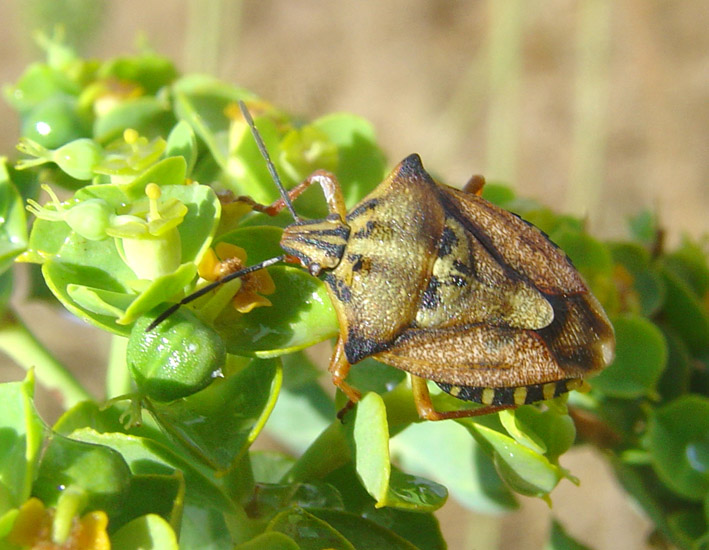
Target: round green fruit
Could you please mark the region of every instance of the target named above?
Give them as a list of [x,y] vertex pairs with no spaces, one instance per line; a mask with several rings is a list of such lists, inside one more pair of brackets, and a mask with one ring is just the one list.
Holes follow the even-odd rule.
[[141,317],[132,328],[127,349],[127,361],[131,374],[141,393],[157,401],[170,401],[188,396],[206,387],[213,379],[219,375],[226,359],[226,350],[222,339],[214,329],[204,323],[185,308],[181,308],[152,330],[145,331],[150,324],[161,311]]

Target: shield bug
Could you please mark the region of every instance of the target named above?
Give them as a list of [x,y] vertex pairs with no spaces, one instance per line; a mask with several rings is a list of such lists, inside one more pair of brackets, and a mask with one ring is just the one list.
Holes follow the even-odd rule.
[[[351,366],[369,356],[411,374],[414,401],[421,418],[433,420],[474,416],[550,399],[581,386],[585,377],[609,365],[614,353],[614,332],[606,314],[566,255],[534,226],[480,197],[484,179],[474,176],[462,191],[436,182],[425,170],[417,154],[406,157],[375,190],[348,212],[338,182],[333,174],[318,170],[288,193],[283,187],[247,108],[239,104],[282,197],[269,207],[244,198],[255,210],[273,215],[288,207],[295,221],[284,230],[280,244],[286,254],[231,274],[167,309],[151,326],[155,326],[182,305],[212,290],[216,285],[284,260],[301,264],[315,277],[323,273],[341,330],[329,366],[333,381],[354,404],[360,399],[360,392],[345,381]],[[321,185],[330,213],[324,220],[300,219],[291,201],[313,183]],[[434,381],[442,390],[459,399],[481,403],[483,407],[441,412],[433,407],[426,380]]]

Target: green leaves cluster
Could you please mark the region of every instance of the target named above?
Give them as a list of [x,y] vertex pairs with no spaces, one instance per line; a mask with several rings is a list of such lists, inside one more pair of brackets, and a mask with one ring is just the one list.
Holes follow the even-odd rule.
[[[287,188],[321,167],[336,172],[350,207],[382,181],[386,166],[369,123],[351,114],[332,114],[308,123],[290,117],[247,91],[204,76],[180,75],[169,61],[150,53],[101,62],[76,58],[62,45],[48,43],[50,62],[33,64],[4,94],[22,118],[21,159],[0,162],[0,305],[0,346],[29,371],[26,381],[0,385],[0,543],[19,548],[13,530],[33,497],[52,510],[52,541],[63,543],[76,519],[98,510],[108,518],[107,534],[115,548],[137,548],[148,538],[155,548],[300,548],[445,548],[434,514],[450,494],[470,508],[492,512],[514,509],[518,494],[546,499],[561,479],[577,480],[558,463],[577,438],[565,399],[475,419],[420,424],[404,373],[369,359],[354,367],[351,382],[365,393],[362,401],[339,422],[334,414],[345,404],[320,386],[321,372],[302,350],[338,334],[338,325],[322,281],[291,265],[267,269],[276,291],[263,295],[272,305],[242,312],[232,307],[232,297],[255,292],[238,279],[190,303],[146,337],[145,327],[164,309],[205,284],[212,251],[243,249],[248,266],[282,253],[279,242],[286,214],[270,218],[233,198],[244,195],[267,205],[279,197],[236,103],[245,100]],[[601,243],[588,235],[579,220],[557,215],[491,184],[488,197],[537,224],[569,253],[613,318],[618,338],[617,361],[595,380],[592,393],[574,398],[573,411],[591,421],[580,425],[583,439],[610,449],[621,480],[648,511],[666,537],[688,548],[705,537],[707,497],[707,300],[709,285],[705,249],[688,242],[671,255],[653,249],[653,233],[638,222],[633,243]],[[92,396],[34,338],[9,307],[14,261],[29,262],[42,276],[32,278],[31,295],[59,304],[86,322],[114,335],[114,351],[106,366],[106,396]],[[35,371],[39,382],[59,391],[67,412],[51,427],[37,416],[32,403]],[[297,210],[307,218],[327,215],[321,191],[311,188],[298,199]],[[263,430],[292,451],[294,456],[250,448]],[[439,409],[468,406],[432,388]],[[555,540],[570,540],[559,525],[553,524]],[[34,218],[27,233],[26,203]],[[114,399],[130,391],[133,400]]]
[[574,393],[570,400],[581,439],[602,448],[608,455],[621,483],[652,519],[660,536],[680,548],[709,548],[709,405],[709,241],[684,238],[677,250],[665,251],[661,231],[652,215],[643,213],[630,221],[631,241],[602,243],[586,234],[578,220],[556,215],[536,204],[514,198],[507,190],[493,185],[485,191],[501,205],[519,213],[542,229],[565,250],[602,302],[612,321],[616,332],[616,356],[613,364],[592,380],[592,391],[585,395]]

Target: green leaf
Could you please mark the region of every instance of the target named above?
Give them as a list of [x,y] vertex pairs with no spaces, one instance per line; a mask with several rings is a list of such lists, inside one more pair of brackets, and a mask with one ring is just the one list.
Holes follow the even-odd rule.
[[0,226],[0,273],[6,271],[11,265],[15,257],[27,247],[28,240],[26,226],[27,222],[22,197],[10,179],[6,166],[6,160],[0,156],[0,218],[2,222]]
[[648,210],[646,210],[630,218],[629,224],[632,237],[645,247],[650,248],[654,247],[657,241],[658,237],[659,226],[658,222],[657,215]]
[[646,248],[634,243],[610,243],[610,247],[614,261],[621,266],[621,274],[616,273],[616,278],[622,284],[627,283],[622,277],[624,268],[632,284],[632,288],[625,288],[621,286],[620,294],[621,306],[623,310],[641,314],[646,317],[654,315],[661,307],[665,298],[665,285],[656,268],[651,265],[651,257]]
[[378,506],[385,506],[387,499],[391,469],[389,454],[389,434],[385,407],[381,397],[377,393],[369,392],[362,398],[355,409],[354,420],[346,424],[353,455],[356,471],[365,488],[375,500]]
[[324,509],[310,509],[309,512],[314,516],[324,521],[340,533],[358,550],[382,549],[393,550],[417,550],[415,546],[390,530],[383,527],[375,522],[348,512]]
[[110,448],[99,444],[91,444],[62,436],[54,433],[49,439],[41,460],[36,479],[33,486],[33,494],[48,506],[56,506],[64,488],[71,488],[82,490],[87,498],[86,509],[97,509],[104,510],[110,515],[119,511],[123,505],[130,483],[130,471],[121,454]]
[[682,548],[690,548],[698,550],[706,550],[709,546],[709,530],[707,530],[707,523],[699,510],[680,510],[669,515],[668,522],[673,532],[674,540],[678,542],[678,546]]
[[667,291],[667,295],[662,312],[667,321],[676,331],[686,343],[692,353],[696,355],[706,355],[709,351],[709,313],[702,305],[698,297],[693,291],[690,285],[672,270],[665,266],[662,272]]
[[[186,504],[184,511],[179,534],[181,547],[186,549],[215,550],[234,550],[234,542],[230,529],[234,529],[233,516],[227,515],[215,508],[208,500],[194,505]],[[237,529],[242,526],[237,523]]]
[[184,158],[186,162],[186,175],[190,175],[197,160],[198,152],[198,147],[196,137],[190,125],[181,119],[172,129],[167,139],[166,149],[165,153],[167,157],[173,157],[180,156]]
[[439,509],[445,502],[448,493],[443,486],[423,478],[391,470],[389,455],[389,432],[384,402],[379,394],[372,392],[366,394],[356,407],[353,421],[346,424],[357,474],[368,493],[375,499],[377,507],[389,506],[404,509],[410,509],[424,512]]
[[184,477],[180,471],[176,471],[171,474],[133,474],[124,502],[131,504],[122,506],[119,510],[110,517],[111,530],[114,530],[146,514],[157,515],[170,524],[178,532],[183,512],[185,485]]
[[[68,436],[78,429],[89,428],[97,432],[106,434],[126,431],[123,420],[125,415],[129,410],[131,404],[128,400],[114,402],[110,406],[92,401],[83,401],[78,403],[63,414],[52,427],[53,431],[61,435]],[[141,425],[130,428],[131,435],[157,441],[164,445],[169,443],[169,439],[163,433],[151,417],[146,415],[142,420]]]
[[142,291],[138,297],[131,301],[129,305],[123,309],[124,313],[117,319],[117,323],[123,325],[128,325],[133,323],[141,316],[147,313],[157,306],[167,301],[180,293],[195,277],[197,273],[197,269],[194,263],[190,262],[181,265],[172,273],[157,278],[152,281],[147,288]]
[[121,318],[134,300],[130,295],[120,292],[111,291],[99,288],[93,288],[82,285],[72,284],[66,285],[66,295],[78,306],[91,313],[101,317],[108,317]]
[[[224,114],[228,107],[235,104],[240,99],[246,100],[253,95],[242,89],[225,84],[213,78],[200,75],[189,75],[178,80],[173,86],[174,94],[174,109],[178,118],[190,124],[197,136],[204,142],[212,156],[223,171],[228,171],[227,160],[230,154],[229,141],[229,132],[231,120]],[[263,133],[262,123],[258,129]],[[260,165],[265,168],[264,162]],[[270,144],[270,139],[265,143]],[[273,151],[269,146],[269,151]]]
[[615,361],[591,381],[592,386],[607,396],[631,399],[643,396],[655,397],[657,384],[667,363],[668,351],[664,336],[657,326],[648,320],[636,315],[628,315],[612,319],[616,336]]
[[23,73],[14,86],[9,86],[3,89],[5,99],[17,110],[22,114],[27,112],[40,103],[55,95],[76,95],[79,91],[77,84],[61,71],[45,63],[34,62],[28,65]]
[[250,518],[269,519],[285,508],[295,506],[310,509],[315,508],[344,509],[343,500],[339,491],[330,484],[318,481],[311,483],[272,484],[260,484],[255,487],[248,502],[245,507]]
[[525,426],[522,420],[517,417],[515,410],[505,410],[500,412],[499,419],[509,435],[513,437],[517,442],[522,444],[538,454],[545,454],[547,450],[545,442],[540,438],[529,428]]
[[576,432],[573,420],[565,413],[560,412],[558,408],[550,408],[543,410],[537,407],[529,406],[511,410],[501,411],[499,415],[500,421],[511,436],[520,443],[541,454],[545,454],[551,462],[557,463],[558,457],[570,449],[575,440]]
[[670,488],[687,499],[702,501],[709,490],[709,433],[706,428],[709,424],[709,399],[702,396],[689,394],[657,409],[650,415],[645,445],[651,454],[654,468],[661,480]]
[[184,458],[178,455],[175,450],[152,439],[119,433],[109,433],[101,434],[89,428],[84,428],[73,431],[71,437],[77,440],[108,447],[119,453],[128,465],[134,474],[146,474],[171,475],[177,470],[183,473],[186,485],[185,498],[186,510],[188,504],[204,507],[217,510],[221,513],[234,513],[234,505],[215,484],[212,478],[208,477]]
[[345,113],[335,113],[320,118],[312,122],[312,126],[324,132],[337,147],[339,157],[336,174],[342,188],[346,204],[351,207],[361,200],[371,191],[382,182],[386,174],[386,162],[383,154],[376,144],[375,132],[372,124],[360,117]]
[[234,550],[300,550],[300,546],[292,539],[283,533],[277,532],[267,532],[259,535],[249,541],[235,547]]
[[100,78],[113,79],[138,84],[147,95],[155,95],[160,89],[174,81],[178,75],[177,70],[172,61],[167,58],[157,55],[151,52],[142,52],[138,55],[117,57],[104,62],[97,73]]
[[677,250],[663,258],[663,264],[665,268],[671,271],[688,284],[698,298],[702,299],[709,291],[709,270],[708,259],[709,251],[702,247],[702,243],[693,241],[687,237],[684,237],[681,245]]
[[545,550],[590,550],[589,547],[578,542],[567,533],[558,521],[554,520],[552,522],[549,540],[545,547]]
[[679,337],[672,328],[660,325],[661,329],[668,347],[668,356],[667,365],[658,383],[658,389],[664,401],[669,401],[689,392],[692,373],[692,358],[686,345]]
[[[88,265],[78,265],[59,261],[49,260],[43,264],[42,271],[45,281],[52,292],[67,309],[78,317],[94,325],[117,334],[128,336],[129,328],[117,324],[114,316],[94,312],[87,308],[75,302],[69,294],[69,285],[77,285],[70,287],[74,290],[79,286],[91,287],[92,284],[99,284],[108,292],[126,293],[127,289],[120,284],[113,276],[117,275],[127,277],[133,275],[118,255],[104,254],[102,249],[96,250],[91,241],[81,240],[85,245],[88,253],[85,259],[92,258],[98,259],[102,257],[107,260],[101,267]],[[92,308],[101,310],[89,301],[88,304]],[[79,245],[78,238],[72,244]],[[81,299],[86,297],[80,294]]]
[[96,141],[105,144],[120,137],[122,132],[129,128],[137,131],[142,135],[149,136],[166,135],[169,129],[174,123],[174,119],[164,100],[149,96],[143,96],[135,98],[124,100],[105,113],[95,119],[93,126],[93,136]]
[[259,360],[255,359],[236,373],[215,381],[203,390],[188,397],[169,403],[149,402],[148,408],[162,427],[206,464],[219,472],[224,472],[234,465],[253,442],[262,429],[274,406],[279,393],[282,377],[281,362],[276,359]]
[[0,431],[2,435],[0,442],[0,517],[11,508],[18,507],[29,498],[33,480],[36,474],[45,428],[34,407],[33,401],[34,387],[34,373],[30,371],[23,382],[17,382],[0,384]]
[[445,487],[437,483],[421,477],[408,474],[393,469],[390,476],[388,489],[384,500],[379,505],[420,512],[432,512],[443,506],[447,500],[448,492]]
[[355,550],[354,546],[334,528],[324,521],[304,510],[299,508],[285,510],[274,517],[267,528],[267,532],[280,532],[288,536],[298,544],[301,550],[322,550],[326,548],[336,550]]
[[477,440],[491,451],[495,467],[502,478],[512,489],[521,494],[529,496],[543,497],[552,491],[562,477],[562,471],[545,457],[531,450],[510,437],[483,425],[466,420],[461,421]]
[[[155,183],[159,185],[163,194],[160,198],[164,201],[170,198],[177,198],[187,205],[191,202],[201,203],[205,197],[200,197],[195,201],[190,201],[190,194],[197,192],[208,194],[211,189],[206,186],[185,186],[186,170],[186,161],[182,156],[165,158],[153,163],[134,178],[125,183],[119,184],[114,184],[131,202],[144,198],[146,186],[150,183]],[[96,186],[90,186],[77,191],[76,198],[83,200],[85,194],[90,197],[97,197],[102,198],[107,191],[104,184]]]
[[121,528],[111,536],[111,548],[117,550],[178,550],[177,537],[170,524],[158,515],[149,514],[135,519]]
[[254,479],[257,483],[265,483],[274,484],[279,482],[290,469],[295,461],[294,458],[284,453],[266,450],[250,451],[251,462]]
[[[324,480],[336,487],[343,496],[347,512],[374,522],[388,530],[392,531],[418,548],[429,550],[443,550],[447,547],[442,536],[438,522],[434,514],[388,507],[382,508],[375,508],[376,504],[371,497],[364,489],[358,479],[352,462],[330,473]],[[319,510],[309,510],[317,515]]]
[[405,471],[429,478],[447,487],[454,498],[470,509],[488,513],[497,513],[516,508],[517,504],[515,498],[496,473],[492,460],[487,456],[465,428],[456,422],[423,422],[409,426],[390,441],[391,454]]
[[324,284],[300,269],[288,266],[275,266],[268,269],[276,287],[276,292],[268,297],[273,306],[257,308],[246,314],[240,314],[232,308],[228,308],[215,320],[215,327],[226,343],[228,352],[238,355],[265,357],[277,356],[304,348],[331,337],[336,336],[339,332],[335,314]]

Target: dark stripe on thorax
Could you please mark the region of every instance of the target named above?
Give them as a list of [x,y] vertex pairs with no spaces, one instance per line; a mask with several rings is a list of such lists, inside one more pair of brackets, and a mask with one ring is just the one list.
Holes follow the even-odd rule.
[[373,198],[363,203],[356,207],[348,213],[346,217],[347,221],[350,221],[355,219],[366,212],[375,209],[379,202],[379,199]]
[[301,236],[299,236],[297,240],[312,246],[325,252],[330,256],[336,257],[340,258],[344,252],[345,244],[333,243],[321,239]]

